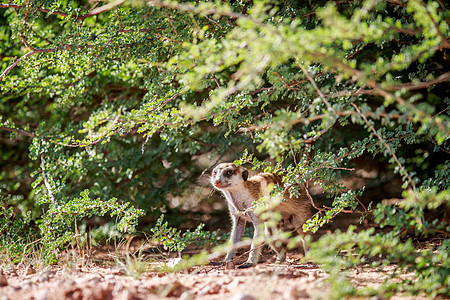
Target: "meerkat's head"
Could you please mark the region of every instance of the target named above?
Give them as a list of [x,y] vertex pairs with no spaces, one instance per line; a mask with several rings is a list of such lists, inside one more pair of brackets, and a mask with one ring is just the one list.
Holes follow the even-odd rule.
[[211,174],[211,183],[216,189],[223,190],[244,183],[248,178],[249,172],[244,168],[240,166],[237,166],[233,163],[221,163],[214,168]]

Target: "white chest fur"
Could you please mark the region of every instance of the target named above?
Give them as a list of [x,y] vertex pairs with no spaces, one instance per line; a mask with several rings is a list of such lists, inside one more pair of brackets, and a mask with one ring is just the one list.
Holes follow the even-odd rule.
[[254,197],[253,196],[247,188],[240,188],[238,189],[234,189],[222,190],[231,209],[232,208],[236,211],[232,211],[232,213],[238,212],[242,212],[251,207],[253,201],[257,200],[258,199],[253,199]]

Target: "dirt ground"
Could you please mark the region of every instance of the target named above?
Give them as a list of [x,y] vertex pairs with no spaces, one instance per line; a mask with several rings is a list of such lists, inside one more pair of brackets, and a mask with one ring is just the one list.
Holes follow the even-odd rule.
[[[226,299],[241,300],[264,299],[327,299],[328,288],[325,281],[327,274],[315,265],[299,263],[299,255],[289,254],[285,264],[277,265],[270,262],[274,259],[268,253],[269,259],[253,268],[243,269],[227,269],[223,266],[204,266],[174,273],[151,271],[146,271],[135,277],[130,276],[126,266],[114,263],[109,266],[91,262],[83,266],[48,267],[36,270],[30,266],[18,265],[6,269],[0,277],[0,300],[15,299],[55,300],[66,299],[88,300],[107,299],[129,300],[134,299],[159,299],[163,298],[184,299]],[[350,277],[356,286],[375,286],[383,283],[384,278],[388,277],[389,269],[381,273],[376,270],[356,269],[349,273]],[[413,299],[412,297],[398,295],[390,299]],[[381,297],[374,297],[370,299],[384,299]],[[415,297],[414,299],[426,299],[423,297]]]

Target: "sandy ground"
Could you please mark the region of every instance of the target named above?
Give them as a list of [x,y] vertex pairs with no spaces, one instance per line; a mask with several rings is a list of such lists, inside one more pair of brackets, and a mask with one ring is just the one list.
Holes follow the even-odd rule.
[[[135,278],[128,275],[127,268],[118,264],[107,266],[101,266],[91,263],[87,266],[61,267],[47,267],[40,270],[34,270],[31,266],[17,265],[5,269],[0,277],[0,300],[15,299],[55,300],[68,299],[88,300],[105,299],[159,299],[163,298],[184,299],[226,299],[241,300],[264,299],[327,299],[328,288],[326,282],[327,274],[314,265],[299,263],[297,258],[288,256],[287,263],[280,265],[270,263],[271,259],[252,268],[244,269],[227,269],[223,266],[209,266],[195,267],[188,270],[172,273],[152,271],[146,271]],[[350,277],[356,286],[376,286],[383,283],[389,271],[381,272],[376,270],[356,269],[349,273]],[[412,299],[414,298],[400,295],[390,299]],[[379,296],[370,299],[385,299]],[[416,297],[413,299],[426,299],[423,297]]]

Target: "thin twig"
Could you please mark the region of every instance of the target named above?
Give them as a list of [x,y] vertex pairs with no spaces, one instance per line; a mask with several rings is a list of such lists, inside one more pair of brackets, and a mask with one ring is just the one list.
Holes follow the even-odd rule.
[[103,51],[110,43],[116,35],[118,33],[114,34],[100,50],[97,56],[95,57],[90,66],[89,69],[91,69],[93,65],[94,65],[96,61],[100,56]]
[[119,14],[119,10],[120,9],[116,8],[116,13],[119,23],[119,29],[122,30],[123,30],[123,27],[121,19]]
[[353,102],[351,104],[362,118],[368,127],[386,148],[393,158],[396,163],[399,167],[399,171],[402,173],[407,177],[409,183],[412,187],[415,192],[416,189],[415,184],[409,174],[399,161],[395,153],[387,143],[378,133],[372,125],[368,121],[366,117]]
[[81,243],[79,237],[80,236],[77,224],[76,214],[74,217],[75,234],[75,237],[78,251],[81,259],[82,258],[84,257],[84,256],[81,249]]
[[311,205],[320,212],[327,211],[325,210],[320,208],[315,205],[317,204],[315,204],[313,199],[310,194],[307,188],[305,188],[306,195],[310,201]]
[[358,202],[364,209],[364,213],[365,211],[367,214],[368,211],[364,204],[357,198],[359,197],[355,197],[355,198]]
[[209,21],[214,23],[216,25],[221,28],[223,28],[223,26],[222,26],[216,21],[212,19],[205,15],[204,17],[209,20]]
[[220,88],[220,85],[215,75],[213,73],[213,78],[218,88]]
[[166,15],[174,31],[174,32],[177,37],[179,36],[175,27],[170,16],[169,16],[167,12],[166,11]]
[[0,82],[6,74],[15,67],[17,66],[20,61],[25,59],[34,54],[35,52],[33,51],[31,51],[27,53],[26,54],[19,58],[12,64],[4,70],[4,71],[0,76]]
[[303,65],[299,63],[299,67],[300,67],[307,78],[311,83],[315,89],[322,101],[323,102],[324,102],[329,110],[332,110],[332,108],[330,104],[327,100],[325,96],[322,92],[318,87],[316,83],[312,77],[310,76],[308,72]]
[[29,10],[30,0],[27,0],[26,7],[27,8],[25,14],[24,21],[24,25],[26,24],[26,20],[28,16]]

